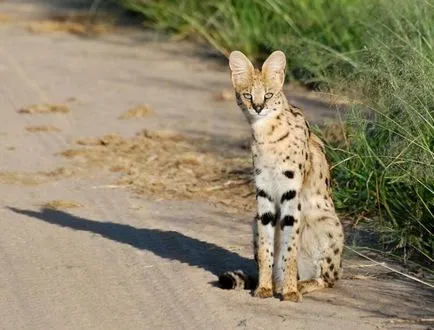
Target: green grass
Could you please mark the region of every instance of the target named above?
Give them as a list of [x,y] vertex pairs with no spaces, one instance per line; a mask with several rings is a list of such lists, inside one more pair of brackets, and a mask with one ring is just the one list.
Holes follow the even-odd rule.
[[359,100],[364,106],[353,105],[343,120],[347,131],[346,138],[338,143],[329,141],[328,156],[333,165],[335,184],[334,197],[339,211],[372,218],[386,248],[402,253],[404,259],[416,255],[433,264],[434,242],[434,5],[434,0],[183,0],[163,0],[155,1],[121,0],[127,7],[143,14],[147,25],[186,37],[201,38],[224,55],[235,49],[241,50],[254,59],[263,60],[272,50],[283,49],[288,56],[288,71],[291,78]]

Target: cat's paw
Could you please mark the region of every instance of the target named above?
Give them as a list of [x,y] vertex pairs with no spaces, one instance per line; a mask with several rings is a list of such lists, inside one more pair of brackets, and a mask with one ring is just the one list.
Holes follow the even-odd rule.
[[282,293],[280,297],[281,301],[287,301],[298,302],[302,301],[302,295],[297,291],[293,292],[288,292],[283,294]]
[[253,295],[256,297],[262,298],[266,298],[273,297],[273,291],[271,288],[259,287],[254,291]]

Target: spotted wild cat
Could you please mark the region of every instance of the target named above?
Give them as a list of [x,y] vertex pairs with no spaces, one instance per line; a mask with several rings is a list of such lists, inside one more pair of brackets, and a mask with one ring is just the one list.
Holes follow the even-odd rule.
[[258,266],[259,277],[256,281],[242,271],[225,272],[219,279],[223,288],[249,288],[258,283],[253,295],[263,298],[279,295],[282,300],[300,301],[303,294],[326,287],[332,287],[342,274],[342,255],[344,240],[343,230],[331,197],[331,186],[329,169],[321,140],[311,132],[308,124],[299,108],[289,104],[282,90],[284,82],[286,62],[284,52],[274,51],[264,63],[261,70],[256,69],[245,55],[237,50],[230,54],[229,63],[232,81],[235,91],[237,103],[245,115],[251,127],[252,139],[251,147],[253,160],[257,205],[257,214],[253,222],[254,255]]

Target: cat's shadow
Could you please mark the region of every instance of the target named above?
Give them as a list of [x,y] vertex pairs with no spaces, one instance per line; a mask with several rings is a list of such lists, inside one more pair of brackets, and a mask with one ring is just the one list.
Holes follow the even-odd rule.
[[167,231],[158,229],[138,228],[126,224],[98,221],[82,218],[59,210],[44,208],[39,211],[26,210],[13,207],[8,207],[9,210],[21,214],[55,225],[80,231],[84,231],[100,235],[105,238],[110,240],[129,245],[138,249],[149,251],[162,258],[171,260],[175,260],[192,266],[201,268],[218,276],[224,271],[238,269],[242,269],[252,274],[256,272],[254,261],[227,250],[215,244],[190,237],[175,231]]

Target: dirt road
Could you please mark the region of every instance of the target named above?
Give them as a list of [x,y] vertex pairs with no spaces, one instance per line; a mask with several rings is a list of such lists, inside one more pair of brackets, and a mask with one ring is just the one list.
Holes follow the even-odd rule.
[[[234,268],[254,269],[250,246],[250,215],[197,200],[175,201],[153,196],[144,197],[114,184],[118,174],[103,167],[88,168],[65,175],[44,175],[56,168],[70,166],[71,161],[56,154],[70,147],[74,140],[116,132],[128,138],[141,129],[179,131],[188,136],[209,136],[218,144],[238,145],[248,138],[248,126],[232,101],[215,101],[215,94],[230,86],[227,72],[202,56],[194,46],[160,40],[157,35],[141,32],[115,32],[96,38],[86,38],[64,33],[30,33],[22,20],[0,23],[0,279],[0,329],[9,329],[336,329],[426,329],[430,325],[424,320],[434,316],[433,292],[416,284],[383,275],[373,279],[353,280],[351,275],[366,275],[365,261],[348,258],[344,264],[347,276],[334,289],[309,295],[297,304],[270,299],[264,300],[252,298],[248,292],[223,291],[213,284],[221,271]],[[70,113],[26,114],[16,112],[29,104],[66,103]],[[147,104],[156,113],[152,116],[119,121],[118,116],[136,104]],[[8,15],[29,13],[30,4],[9,1],[0,5]],[[329,113],[327,109],[313,107],[307,114],[312,119],[322,120],[317,112]],[[41,206],[53,200],[71,202],[55,209]],[[52,125],[57,131],[30,131],[25,128]]]

